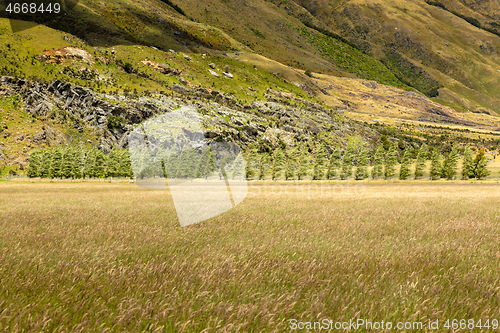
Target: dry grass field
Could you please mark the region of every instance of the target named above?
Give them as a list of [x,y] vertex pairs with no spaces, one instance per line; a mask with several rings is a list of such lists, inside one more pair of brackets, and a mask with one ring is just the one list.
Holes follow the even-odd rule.
[[252,185],[247,199],[236,208],[216,218],[185,228],[179,226],[172,203],[165,192],[140,189],[132,183],[30,183],[2,182],[0,189],[0,331],[91,332],[126,332],[142,331],[165,332],[290,332],[290,319],[302,321],[365,319],[397,322],[439,320],[441,327],[446,319],[500,319],[500,186],[495,183],[393,183],[375,182],[356,184],[334,183],[327,185]]

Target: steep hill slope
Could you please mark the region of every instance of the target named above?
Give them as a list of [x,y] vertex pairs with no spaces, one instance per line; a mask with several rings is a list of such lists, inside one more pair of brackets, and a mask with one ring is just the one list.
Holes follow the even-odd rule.
[[[385,1],[346,0],[328,1],[295,0],[323,23],[387,65],[402,81],[442,101],[446,100],[458,109],[471,110],[478,112],[500,112],[500,88],[497,83],[500,79],[500,56],[498,52],[500,45],[500,37],[491,30],[497,20],[500,6],[496,1],[477,2],[467,1],[397,1],[391,0]],[[438,81],[444,87],[437,90],[432,80]]]
[[[369,43],[346,32],[344,37],[337,35],[319,10],[309,12],[294,1],[276,1],[250,0],[231,2],[210,0],[206,2],[145,0],[140,2],[126,0],[102,1],[82,0],[63,19],[55,18],[37,26],[35,22],[0,20],[0,94],[0,162],[3,171],[23,167],[31,149],[59,144],[94,145],[107,152],[112,146],[126,147],[125,137],[133,125],[156,114],[184,105],[196,105],[204,112],[211,139],[237,141],[245,147],[256,145],[262,151],[268,151],[282,145],[311,147],[320,142],[345,147],[349,142],[373,148],[385,127],[379,122],[386,122],[393,127],[391,140],[400,142],[400,147],[411,145],[416,147],[424,141],[439,146],[441,135],[427,126],[438,123],[458,127],[449,131],[455,136],[491,147],[498,139],[499,120],[486,114],[456,113],[466,107],[487,112],[486,107],[478,108],[479,102],[463,94],[468,93],[494,104],[494,98],[470,88],[456,92],[451,89],[466,86],[451,75],[412,59],[393,47],[397,62],[386,62],[389,51],[373,37]],[[496,60],[485,56],[485,63],[476,65],[476,70],[459,67],[460,73],[470,74],[470,82],[489,61],[491,70]],[[457,85],[439,89],[439,98],[433,101],[415,91],[420,90],[430,95],[441,86],[440,81]],[[412,128],[398,124],[400,119],[415,122]],[[441,7],[419,4],[449,14]],[[352,122],[345,115],[361,122]],[[346,7],[348,2],[337,2]],[[481,132],[470,131],[481,127]]]

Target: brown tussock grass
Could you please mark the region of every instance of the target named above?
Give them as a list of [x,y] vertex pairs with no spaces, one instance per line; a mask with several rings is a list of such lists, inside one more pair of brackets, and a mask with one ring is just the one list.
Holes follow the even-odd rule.
[[361,191],[304,191],[308,184],[292,187],[285,193],[280,185],[252,185],[247,199],[235,209],[213,219],[183,229],[178,225],[173,204],[162,191],[143,190],[131,184],[86,183],[29,184],[3,183],[0,189],[0,331],[45,331],[68,332],[107,331],[198,332],[278,332],[290,330],[288,322],[292,318],[308,321],[327,319],[342,321],[357,318],[390,321],[402,321],[456,318],[477,319],[500,318],[499,217],[500,188],[495,184],[364,183]]

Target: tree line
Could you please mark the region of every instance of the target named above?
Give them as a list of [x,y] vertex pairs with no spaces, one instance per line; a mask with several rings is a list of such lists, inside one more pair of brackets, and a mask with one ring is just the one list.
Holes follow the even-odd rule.
[[[356,148],[352,144],[342,151],[338,146],[328,155],[325,144],[318,144],[312,155],[307,148],[298,146],[288,151],[284,146],[268,154],[259,154],[257,148],[251,147],[247,152],[247,164],[246,169],[247,179],[272,179],[299,180],[308,179],[317,180],[350,179],[361,180],[369,178],[376,179],[386,179],[397,178],[404,180],[411,178],[418,179],[423,178],[427,170],[431,181],[443,178],[450,180],[460,177],[465,180],[472,178],[482,179],[491,173],[487,168],[488,160],[482,148],[475,156],[469,144],[465,146],[461,155],[458,146],[454,145],[449,153],[443,157],[436,148],[430,151],[424,143],[418,150],[415,159],[413,150],[408,148],[401,152],[401,158],[398,158],[398,150],[396,144],[390,144],[387,150],[382,143],[376,150],[371,153],[364,147]],[[462,169],[458,171],[459,159],[463,158]],[[429,158],[431,162],[429,170],[426,169]],[[397,174],[397,164],[401,165]]]
[[228,144],[217,144],[213,146],[208,145],[203,147],[194,148],[190,144],[186,144],[181,147],[165,147],[153,150],[147,149],[133,149],[131,152],[131,163],[136,178],[167,177],[173,179],[206,179],[214,177],[221,179],[240,179],[245,176],[244,159],[236,145],[227,143]]
[[[222,149],[213,149],[209,146],[197,149],[188,145],[178,149],[139,150],[131,154],[125,149],[113,149],[108,155],[97,149],[83,149],[76,147],[58,147],[42,150],[34,150],[30,156],[26,175],[32,178],[82,178],[135,177],[140,178],[163,177],[186,179],[213,177],[235,179],[242,179],[245,175],[248,180],[278,179],[291,180],[345,180],[350,179],[361,180],[369,178],[376,179],[422,179],[427,172],[430,179],[435,180],[443,178],[450,180],[460,178],[465,180],[472,178],[483,179],[491,173],[487,168],[488,159],[483,148],[474,154],[469,144],[462,150],[456,145],[443,157],[435,147],[431,152],[424,143],[415,153],[410,147],[399,153],[396,144],[391,144],[385,148],[383,143],[371,152],[367,148],[350,145],[344,149],[337,147],[329,149],[321,142],[314,149],[310,149],[307,144],[288,149],[284,145],[269,153],[260,153],[255,146],[250,146],[244,154],[246,158],[246,166],[242,155],[226,147]],[[462,159],[462,168],[458,168],[460,159]],[[430,159],[430,168],[426,167]]]
[[40,150],[35,150],[31,153],[27,170],[28,177],[33,178],[57,178],[70,179],[93,178],[122,177],[133,177],[128,150],[124,149],[112,149],[109,154],[104,154],[100,149],[84,149],[77,147],[64,147],[58,146],[50,149]]

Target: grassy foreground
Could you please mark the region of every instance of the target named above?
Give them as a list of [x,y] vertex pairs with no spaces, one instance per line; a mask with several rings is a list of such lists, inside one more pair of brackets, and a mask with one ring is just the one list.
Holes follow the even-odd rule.
[[89,332],[93,331],[220,332],[289,332],[291,319],[302,321],[369,319],[373,321],[424,321],[439,319],[441,325],[447,319],[500,319],[500,186],[494,184],[408,184],[366,183],[359,185],[334,184],[329,187],[293,186],[252,186],[248,197],[240,206],[212,220],[184,228],[178,225],[173,205],[165,192],[140,189],[133,184],[85,183],[0,183],[0,331]]

